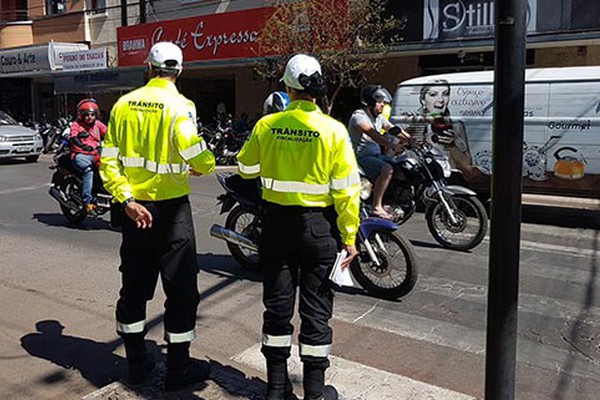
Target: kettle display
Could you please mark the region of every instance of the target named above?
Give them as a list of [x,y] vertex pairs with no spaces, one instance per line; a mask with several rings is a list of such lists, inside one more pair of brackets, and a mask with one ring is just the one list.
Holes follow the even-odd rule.
[[[567,180],[575,180],[583,178],[584,174],[586,160],[578,152],[574,147],[561,147],[554,152],[554,156],[556,160],[554,167],[554,175],[559,178]],[[571,152],[566,155],[561,155],[565,152]]]

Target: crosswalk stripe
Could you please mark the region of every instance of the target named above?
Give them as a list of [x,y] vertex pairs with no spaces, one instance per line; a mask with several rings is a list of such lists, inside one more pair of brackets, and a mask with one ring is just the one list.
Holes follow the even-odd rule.
[[[544,296],[521,292],[519,295],[519,312],[525,312],[545,316],[551,315],[557,318],[561,318],[570,319],[584,312],[591,319],[579,321],[596,326],[598,325],[595,319],[600,318],[600,307],[594,306],[587,306],[584,311],[581,304]],[[487,285],[479,285],[472,283],[424,275],[420,275],[417,284],[420,291],[427,292],[453,299],[459,299],[479,304],[487,304]]]
[[[379,302],[365,311],[366,306],[361,310],[356,305],[338,301],[335,305],[334,314],[334,319],[341,321],[387,332],[411,339],[422,341],[468,353],[479,355],[485,355],[485,331],[437,320],[427,318],[392,310],[378,306]],[[582,377],[599,381],[598,372],[598,362],[591,362],[576,350],[571,351],[553,347],[521,338],[517,342],[517,361],[526,362],[548,370],[565,372],[570,375]],[[564,366],[572,363],[575,358],[584,360],[584,362],[577,363],[568,371],[564,371]]]
[[[331,367],[327,370],[326,382],[336,387],[340,393],[340,399],[365,400],[395,400],[404,398],[414,400],[474,400],[474,397],[419,381],[397,374],[392,373],[334,356],[330,356]],[[260,351],[260,342],[232,358],[234,361],[249,365],[258,370],[265,371],[265,360]],[[293,381],[301,382],[301,364],[298,354],[298,348],[295,344],[292,349],[292,355],[288,363],[288,370]]]

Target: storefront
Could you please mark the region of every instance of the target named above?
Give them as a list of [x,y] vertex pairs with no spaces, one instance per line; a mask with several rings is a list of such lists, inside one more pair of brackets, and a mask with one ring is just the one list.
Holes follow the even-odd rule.
[[71,114],[75,112],[77,103],[83,98],[90,97],[97,99],[100,106],[102,119],[106,120],[109,112],[112,106],[121,95],[143,85],[145,81],[144,74],[144,68],[138,67],[131,68],[116,68],[97,70],[83,70],[65,74],[56,75],[54,78],[54,91],[61,106],[61,109]]
[[[378,74],[384,78],[383,84],[392,90],[397,83],[410,78],[431,74],[490,70],[494,68],[494,50],[495,10],[494,0],[419,0],[409,3],[389,2],[388,12],[396,18],[406,20],[406,27],[403,32],[404,40],[392,53],[387,68]],[[526,65],[530,68],[596,65],[600,64],[600,2],[579,0],[527,0],[527,46]]]
[[4,89],[0,93],[0,109],[12,115],[18,120],[22,122],[39,120],[43,115],[52,116],[58,114],[59,106],[54,96],[53,85],[53,75],[63,70],[63,57],[65,53],[87,50],[87,46],[82,44],[50,42],[43,45],[27,46],[0,50],[0,83]]
[[172,41],[182,48],[184,56],[184,71],[177,84],[181,92],[196,103],[198,114],[203,123],[212,122],[219,104],[224,103],[227,112],[235,117],[243,112],[248,113],[251,117],[262,110],[262,102],[272,88],[253,72],[253,66],[258,60],[257,38],[265,23],[272,12],[272,8],[258,8],[248,10],[165,21],[118,28],[117,35],[119,62],[119,67],[143,66],[145,58],[153,44],[160,41]]

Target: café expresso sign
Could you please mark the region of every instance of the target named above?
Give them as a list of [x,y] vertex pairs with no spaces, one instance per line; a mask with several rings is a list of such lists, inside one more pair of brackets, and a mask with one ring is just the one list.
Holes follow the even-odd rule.
[[118,28],[117,34],[118,40],[119,66],[130,66],[143,64],[148,52],[153,44],[162,41],[169,41],[175,43],[183,50],[185,62],[205,60],[256,57],[258,53],[257,39],[267,20],[274,12],[274,8],[260,8],[254,9],[175,20],[158,22]]

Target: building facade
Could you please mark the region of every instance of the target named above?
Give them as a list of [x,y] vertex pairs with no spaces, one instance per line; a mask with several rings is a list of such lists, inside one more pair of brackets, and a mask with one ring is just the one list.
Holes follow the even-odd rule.
[[[81,95],[95,95],[107,109],[120,94],[144,81],[144,56],[155,41],[171,40],[184,48],[185,70],[179,82],[180,90],[197,103],[198,113],[204,122],[211,122],[219,103],[225,104],[228,113],[238,115],[245,111],[252,117],[261,111],[262,101],[270,91],[281,89],[277,82],[268,83],[255,73],[253,66],[259,58],[253,50],[252,43],[269,16],[267,4],[261,0],[163,0],[159,1],[95,0],[0,0],[0,11],[3,22],[0,26],[0,67],[2,53],[11,49],[47,45],[52,42],[73,43],[92,49],[106,48],[106,70],[87,70],[84,66],[68,71],[62,69],[7,72],[0,70],[0,78],[12,92],[19,92],[31,103],[30,108],[35,117],[46,110],[53,100],[57,104],[52,111],[69,110]],[[399,82],[410,78],[437,73],[493,69],[494,62],[494,0],[390,0],[387,12],[407,21],[403,42],[395,44],[383,69],[364,72],[368,82],[379,82],[392,91]],[[579,0],[527,0],[528,13],[527,46],[527,67],[600,65],[600,2]],[[358,105],[358,90],[345,92],[344,109],[336,111],[337,116],[341,118]],[[0,108],[11,105],[0,97]]]

